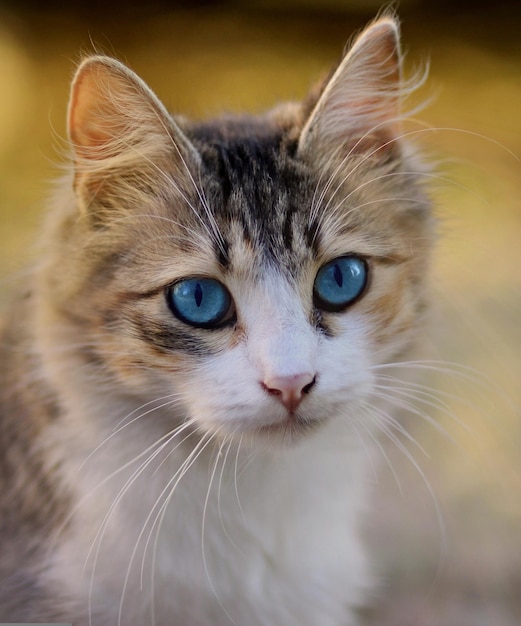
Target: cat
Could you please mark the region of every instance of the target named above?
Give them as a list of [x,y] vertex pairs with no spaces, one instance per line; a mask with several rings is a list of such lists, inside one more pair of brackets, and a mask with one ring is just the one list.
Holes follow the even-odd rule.
[[398,20],[387,13],[362,30],[329,78],[300,103],[282,104],[261,116],[231,115],[202,123],[171,115],[143,81],[119,61],[99,55],[86,58],[76,70],[67,115],[73,163],[58,192],[42,239],[39,260],[7,315],[0,341],[0,621],[65,621],[80,626],[208,626],[352,626],[374,583],[360,528],[367,495],[371,445],[379,430],[394,428],[394,407],[378,394],[379,377],[405,375],[395,366],[410,357],[423,331],[429,308],[427,278],[435,225],[421,162],[403,138],[401,104],[404,91]]

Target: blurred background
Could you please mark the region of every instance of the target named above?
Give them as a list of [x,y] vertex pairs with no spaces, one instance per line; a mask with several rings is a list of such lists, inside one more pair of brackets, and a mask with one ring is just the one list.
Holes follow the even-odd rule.
[[[447,362],[427,373],[424,383],[436,391],[417,388],[415,402],[433,421],[410,415],[407,425],[419,446],[406,440],[386,446],[381,470],[372,478],[375,493],[368,525],[374,559],[381,567],[381,587],[366,622],[380,626],[519,626],[521,622],[521,74],[521,7],[518,3],[404,0],[398,7],[408,70],[430,62],[430,79],[416,100],[429,99],[429,104],[417,117],[423,121],[417,138],[438,168],[432,185],[440,219],[440,238],[432,281],[436,314],[430,337],[429,358]],[[23,266],[34,257],[33,244],[52,185],[63,161],[68,85],[78,60],[93,49],[118,56],[142,76],[172,111],[202,117],[229,111],[260,111],[284,99],[297,99],[338,60],[349,37],[377,14],[379,3],[361,0],[259,0],[255,2],[130,2],[48,3],[11,0],[0,5],[0,312],[23,275]]]

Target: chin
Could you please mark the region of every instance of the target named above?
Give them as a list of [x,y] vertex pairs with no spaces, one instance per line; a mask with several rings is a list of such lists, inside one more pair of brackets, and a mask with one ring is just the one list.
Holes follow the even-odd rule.
[[280,445],[285,447],[295,445],[299,443],[318,430],[324,424],[324,420],[311,419],[299,414],[290,414],[283,419],[268,423],[257,427],[249,432],[252,443],[261,444]]

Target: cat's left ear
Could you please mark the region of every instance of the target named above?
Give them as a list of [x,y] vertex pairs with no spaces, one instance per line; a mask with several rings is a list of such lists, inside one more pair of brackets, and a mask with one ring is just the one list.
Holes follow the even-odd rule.
[[94,208],[97,201],[106,208],[109,203],[108,198],[117,196],[118,187],[131,180],[136,189],[150,183],[168,170],[173,170],[174,178],[179,187],[190,184],[191,174],[198,167],[200,160],[199,154],[182,131],[173,120],[157,97],[137,75],[117,60],[102,56],[87,58],[79,67],[72,84],[68,115],[68,133],[73,148],[75,167],[75,188],[81,204]]
[[310,156],[322,163],[331,163],[348,155],[360,153],[387,157],[390,152],[397,149],[396,140],[400,133],[401,59],[399,40],[399,27],[397,21],[389,16],[376,21],[366,28],[357,39],[325,86],[300,135],[298,150],[302,157]]

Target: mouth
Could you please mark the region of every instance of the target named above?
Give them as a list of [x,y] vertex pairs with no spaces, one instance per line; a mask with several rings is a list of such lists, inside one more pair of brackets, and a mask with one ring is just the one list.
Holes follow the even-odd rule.
[[314,419],[308,419],[296,413],[290,412],[285,419],[275,422],[267,424],[256,429],[256,432],[261,435],[287,439],[294,439],[302,436],[317,428],[320,425],[321,421]]

